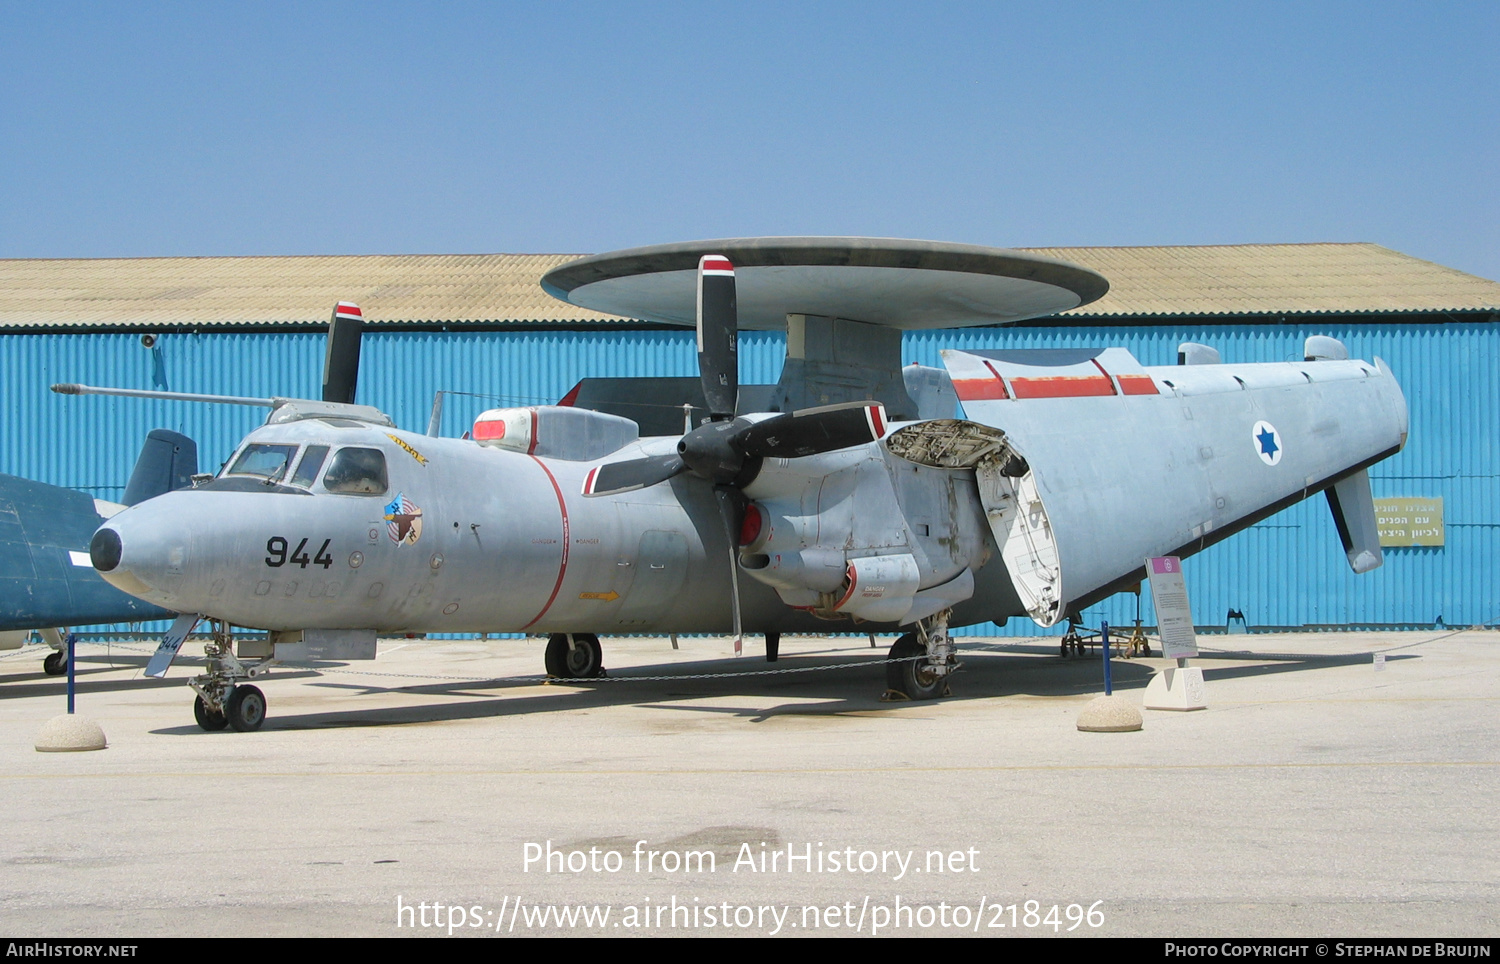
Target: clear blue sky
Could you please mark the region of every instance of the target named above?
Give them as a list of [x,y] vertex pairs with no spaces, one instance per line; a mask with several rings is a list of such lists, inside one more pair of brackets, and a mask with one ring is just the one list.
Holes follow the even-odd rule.
[[927,238],[1007,246],[1369,241],[1500,280],[1500,3],[753,3],[431,3],[0,3],[0,258],[337,253],[582,252],[697,238],[775,234],[854,234]]

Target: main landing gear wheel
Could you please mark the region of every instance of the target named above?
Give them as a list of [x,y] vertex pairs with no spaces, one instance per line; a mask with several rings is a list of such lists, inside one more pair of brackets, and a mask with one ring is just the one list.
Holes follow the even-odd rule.
[[56,676],[65,674],[67,670],[66,657],[64,653],[60,652],[52,652],[45,657],[43,663],[44,672],[48,675]]
[[[887,678],[888,689],[911,700],[925,700],[947,695],[948,689],[944,677],[937,675],[926,662],[927,650],[915,633],[907,633],[896,640],[888,653]],[[917,660],[911,657],[924,657]]]
[[253,685],[236,685],[231,691],[224,713],[230,726],[240,732],[251,732],[259,729],[266,718],[266,700],[261,691]]
[[590,634],[557,634],[550,635],[545,654],[545,667],[549,676],[561,679],[576,679],[597,678],[604,674],[602,663],[602,648],[597,636]]
[[196,696],[194,704],[194,715],[198,724],[203,730],[213,732],[224,730],[229,724],[229,720],[223,712],[209,708],[202,696]]

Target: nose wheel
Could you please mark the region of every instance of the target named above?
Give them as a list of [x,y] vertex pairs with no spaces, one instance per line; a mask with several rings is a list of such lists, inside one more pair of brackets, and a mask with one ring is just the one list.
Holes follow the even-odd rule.
[[203,730],[213,732],[231,728],[238,732],[252,732],[261,728],[267,716],[267,700],[259,688],[245,681],[263,674],[273,662],[272,657],[245,664],[233,653],[233,639],[227,626],[216,620],[212,639],[204,645],[209,671],[190,680],[189,684],[197,695],[194,702],[194,718]]
[[194,703],[194,715],[198,724],[203,730],[212,732],[221,731],[228,726],[228,720],[222,709],[212,709],[202,696],[196,696]]
[[259,729],[266,718],[266,700],[261,691],[253,685],[237,685],[232,689],[225,711],[229,725],[238,732],[251,732]]

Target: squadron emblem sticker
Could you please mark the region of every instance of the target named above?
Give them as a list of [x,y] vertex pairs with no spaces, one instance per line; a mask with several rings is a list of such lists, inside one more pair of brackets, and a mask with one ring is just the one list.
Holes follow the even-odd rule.
[[1256,422],[1252,432],[1252,437],[1259,458],[1267,465],[1274,466],[1278,464],[1282,456],[1282,439],[1277,430],[1269,422],[1262,420]]
[[414,545],[419,540],[422,530],[422,510],[405,497],[403,493],[398,493],[394,499],[385,506],[383,517],[387,524],[387,531],[391,539],[398,544]]

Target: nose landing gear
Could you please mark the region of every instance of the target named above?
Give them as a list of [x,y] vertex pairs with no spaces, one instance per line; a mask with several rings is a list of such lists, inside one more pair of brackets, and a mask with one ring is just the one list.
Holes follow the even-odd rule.
[[209,671],[190,680],[189,685],[197,694],[194,704],[194,716],[199,726],[207,732],[221,731],[228,727],[240,732],[253,732],[261,727],[267,715],[267,701],[261,689],[244,681],[263,675],[274,662],[274,656],[247,663],[235,657],[233,636],[226,623],[214,619],[212,639],[204,645]]

